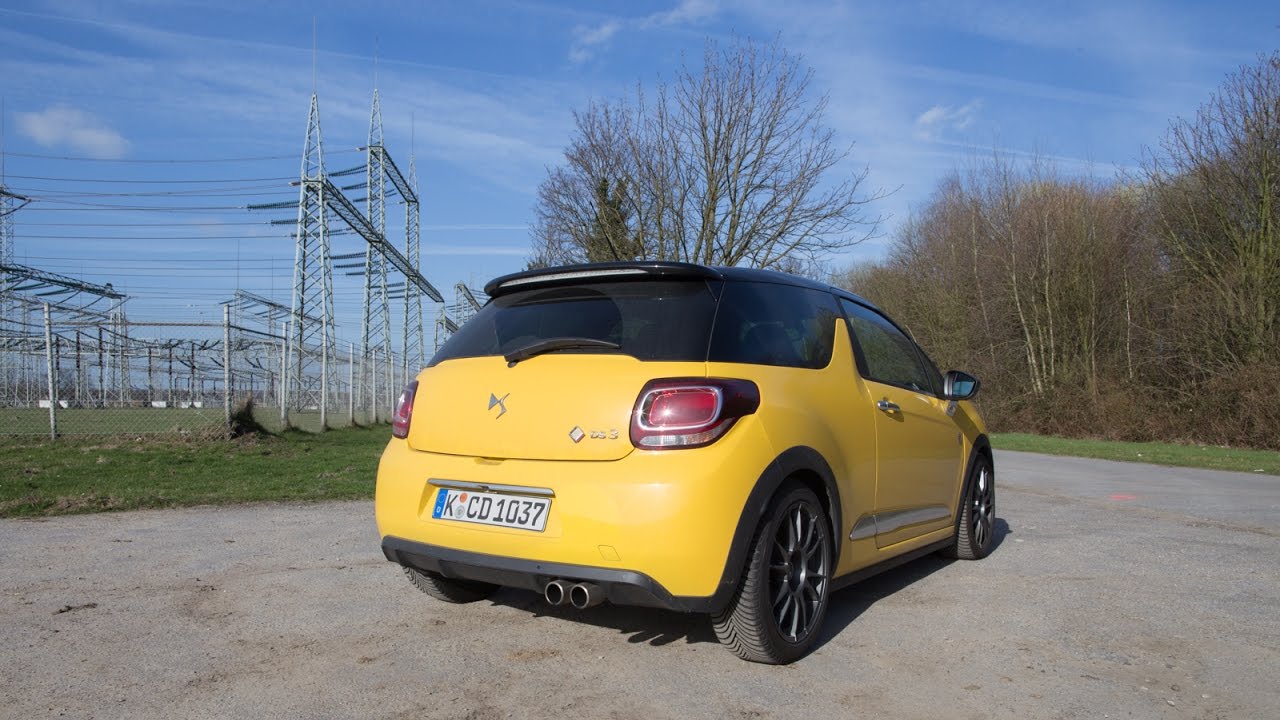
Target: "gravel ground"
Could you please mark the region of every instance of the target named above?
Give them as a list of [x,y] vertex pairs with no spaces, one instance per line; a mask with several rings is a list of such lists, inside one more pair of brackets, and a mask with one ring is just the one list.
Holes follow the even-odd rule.
[[416,592],[379,551],[370,503],[199,508],[0,522],[0,717],[165,718],[243,717],[640,718],[752,718],[875,715],[899,718],[1276,718],[1280,709],[1280,478],[1007,453],[997,455],[1000,544],[984,562],[917,561],[835,595],[821,647],[800,662],[784,668],[746,664],[718,647],[706,619],[672,613],[604,606],[581,613],[550,608],[530,592],[501,591],[492,600],[467,606],[444,605]]

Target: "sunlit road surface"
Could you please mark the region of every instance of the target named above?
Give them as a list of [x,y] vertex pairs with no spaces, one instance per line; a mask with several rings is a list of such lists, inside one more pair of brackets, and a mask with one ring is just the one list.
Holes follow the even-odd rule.
[[792,718],[878,716],[900,718],[1280,718],[1280,478],[1013,453],[997,453],[999,545],[984,562],[925,558],[834,595],[822,643],[814,653],[788,668],[746,664],[719,647],[704,617],[606,605],[583,612],[553,609],[532,593],[502,590],[490,601],[463,606],[443,605],[417,592],[380,553],[370,503],[205,508],[65,517],[41,521],[0,520],[0,717],[163,718],[279,717],[284,718]]

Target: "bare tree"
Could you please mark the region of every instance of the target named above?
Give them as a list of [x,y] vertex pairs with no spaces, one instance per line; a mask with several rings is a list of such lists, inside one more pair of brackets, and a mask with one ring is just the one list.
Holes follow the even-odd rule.
[[1211,373],[1230,372],[1262,362],[1280,362],[1280,55],[1278,51],[1231,75],[1193,118],[1174,120],[1159,152],[1147,162],[1147,176],[1157,237],[1166,252],[1172,270],[1181,318],[1175,328],[1182,339],[1184,366]]
[[535,262],[580,262],[607,259],[670,259],[710,264],[781,268],[809,267],[871,236],[881,219],[867,214],[866,206],[883,193],[863,193],[867,169],[840,176],[851,148],[837,143],[834,132],[823,124],[827,98],[811,95],[812,71],[775,42],[762,47],[747,39],[723,49],[710,39],[705,45],[701,69],[683,66],[670,83],[660,82],[650,96],[639,86],[630,98],[609,103],[595,102],[575,115],[576,133],[565,152],[565,165],[551,169],[539,189],[535,228]]

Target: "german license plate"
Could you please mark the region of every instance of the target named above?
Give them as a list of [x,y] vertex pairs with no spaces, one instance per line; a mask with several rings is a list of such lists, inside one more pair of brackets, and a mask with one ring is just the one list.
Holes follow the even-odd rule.
[[450,520],[538,531],[544,530],[551,502],[549,498],[526,497],[468,490],[439,488],[432,512],[433,519]]

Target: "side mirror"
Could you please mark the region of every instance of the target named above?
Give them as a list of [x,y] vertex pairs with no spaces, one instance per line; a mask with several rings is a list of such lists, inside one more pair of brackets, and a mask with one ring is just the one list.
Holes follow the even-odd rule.
[[953,370],[946,373],[944,377],[944,399],[957,401],[970,399],[979,391],[980,381],[971,375],[961,371]]

